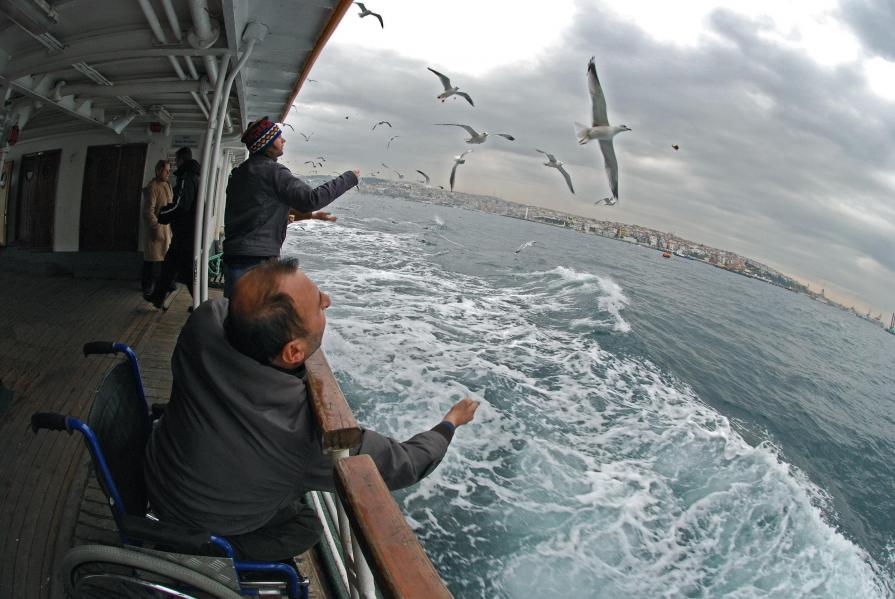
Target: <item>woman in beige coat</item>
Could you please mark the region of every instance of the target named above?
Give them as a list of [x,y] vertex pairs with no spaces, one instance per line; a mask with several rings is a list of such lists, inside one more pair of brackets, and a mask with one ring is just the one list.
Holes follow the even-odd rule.
[[155,177],[145,188],[145,201],[142,215],[146,228],[143,251],[144,255],[142,274],[142,287],[143,295],[147,296],[152,293],[156,281],[160,273],[162,263],[171,241],[171,235],[170,226],[159,223],[158,218],[159,211],[172,201],[172,190],[168,182],[168,178],[170,174],[170,164],[164,160],[158,160],[155,169]]

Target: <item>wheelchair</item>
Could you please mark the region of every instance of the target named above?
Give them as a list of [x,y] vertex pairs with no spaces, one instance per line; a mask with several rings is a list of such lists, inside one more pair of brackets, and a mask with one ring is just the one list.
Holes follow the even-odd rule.
[[95,474],[111,511],[121,545],[80,545],[69,550],[61,562],[60,573],[68,596],[78,598],[142,597],[160,598],[231,599],[243,596],[268,596],[308,599],[309,580],[286,563],[245,561],[236,558],[232,547],[225,538],[206,531],[186,528],[159,521],[149,511],[143,475],[143,453],[155,420],[162,411],[161,406],[148,406],[137,358],[132,348],[120,343],[92,342],[84,345],[84,354],[123,354],[125,358],[108,372],[98,388],[86,421],[55,413],[34,413],[31,419],[31,428],[36,434],[39,429],[80,433],[89,452]]

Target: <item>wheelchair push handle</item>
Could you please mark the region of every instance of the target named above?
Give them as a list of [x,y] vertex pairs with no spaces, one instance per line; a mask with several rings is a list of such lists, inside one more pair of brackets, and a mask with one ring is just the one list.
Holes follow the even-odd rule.
[[31,428],[34,433],[41,429],[45,429],[59,431],[66,431],[71,432],[67,423],[67,417],[58,413],[39,413],[32,414],[31,421]]
[[83,352],[85,356],[97,354],[112,354],[117,352],[117,350],[114,343],[102,341],[86,342],[83,347]]

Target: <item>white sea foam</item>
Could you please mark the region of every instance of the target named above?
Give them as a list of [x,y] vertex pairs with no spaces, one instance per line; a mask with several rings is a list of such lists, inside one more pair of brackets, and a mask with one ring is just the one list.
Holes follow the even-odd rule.
[[700,401],[690,388],[644,361],[607,352],[591,332],[622,336],[632,329],[621,316],[629,300],[612,279],[567,267],[495,278],[447,272],[419,250],[419,232],[393,233],[330,224],[300,232],[304,263],[312,276],[334,299],[324,346],[359,420],[402,439],[435,424],[453,402],[469,393],[483,402],[474,424],[459,430],[445,461],[434,474],[400,496],[402,507],[440,572],[459,597],[527,597],[544,591],[566,597],[882,597],[887,593],[868,556],[833,528],[822,512],[824,493],[784,462],[770,443],[751,448],[723,417]]

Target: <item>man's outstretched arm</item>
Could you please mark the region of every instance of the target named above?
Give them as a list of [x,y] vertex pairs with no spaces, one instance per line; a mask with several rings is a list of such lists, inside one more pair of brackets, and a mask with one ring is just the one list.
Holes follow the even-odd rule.
[[[480,402],[466,398],[453,406],[438,425],[429,430],[415,435],[406,441],[401,442],[370,430],[364,430],[360,446],[351,450],[351,455],[364,454],[370,455],[376,464],[383,479],[391,490],[400,489],[414,484],[432,472],[442,460],[452,439],[455,429],[471,421]],[[309,489],[322,490],[333,490],[332,459],[328,457],[309,466],[304,486]]]

